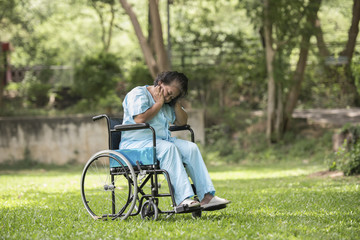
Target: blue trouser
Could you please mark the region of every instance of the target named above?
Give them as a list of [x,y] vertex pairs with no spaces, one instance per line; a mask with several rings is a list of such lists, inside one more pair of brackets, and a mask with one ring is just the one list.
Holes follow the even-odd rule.
[[[189,180],[188,173],[194,184],[200,201],[201,201],[206,193],[215,194],[215,190],[204,162],[200,152],[196,144],[195,143],[175,138],[170,138],[169,141],[158,139],[156,141],[156,154],[160,164],[160,168],[166,170],[169,174],[172,186],[175,193],[175,200],[177,205],[181,203],[185,199],[194,196],[194,193]],[[127,149],[148,147],[152,147],[152,139],[148,140],[121,142],[120,149]],[[186,165],[186,169],[184,168],[184,164]]]

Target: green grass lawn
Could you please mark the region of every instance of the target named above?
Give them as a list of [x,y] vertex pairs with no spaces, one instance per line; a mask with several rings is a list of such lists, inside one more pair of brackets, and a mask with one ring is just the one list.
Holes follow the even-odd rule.
[[0,239],[329,239],[359,239],[360,233],[360,177],[312,177],[308,174],[325,169],[317,165],[291,166],[281,165],[273,166],[234,166],[210,168],[210,173],[219,196],[232,200],[231,204],[225,209],[212,212],[204,212],[200,219],[192,219],[191,214],[175,215],[167,219],[163,214],[157,221],[142,220],[139,216],[131,217],[123,221],[118,220],[112,221],[94,221],[86,211],[81,200],[80,189],[81,168],[69,169],[6,171],[0,171]]

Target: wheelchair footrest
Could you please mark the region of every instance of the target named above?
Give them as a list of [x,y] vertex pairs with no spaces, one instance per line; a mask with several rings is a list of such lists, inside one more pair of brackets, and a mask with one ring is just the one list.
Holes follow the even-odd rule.
[[175,214],[176,213],[188,213],[198,211],[204,209],[201,207],[191,207],[191,208],[187,205],[182,205],[174,207]]
[[227,207],[227,205],[226,204],[223,204],[215,206],[212,207],[204,208],[203,211],[213,211],[222,209]]

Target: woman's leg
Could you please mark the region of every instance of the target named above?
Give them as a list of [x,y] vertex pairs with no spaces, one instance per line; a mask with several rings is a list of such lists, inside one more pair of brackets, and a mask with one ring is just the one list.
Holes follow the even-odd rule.
[[[170,179],[172,186],[174,190],[175,201],[178,206],[184,199],[194,196],[192,188],[182,161],[182,157],[174,143],[168,141],[157,139],[156,142],[156,152],[157,158],[160,163],[160,168],[166,170],[169,174]],[[152,140],[147,141],[137,141],[127,142],[121,145],[121,148],[128,149],[150,147],[152,146]]]
[[194,193],[187,175],[186,171],[183,165],[182,158],[177,148],[173,143],[163,140],[158,140],[156,148],[157,157],[160,162],[160,168],[166,170],[169,174],[170,178],[175,194],[175,199],[177,206],[185,199],[194,196]]
[[186,169],[195,186],[200,202],[204,198],[205,194],[210,193],[213,197],[215,193],[215,189],[212,182],[205,164],[201,155],[200,151],[195,143],[189,141],[181,140],[183,139],[172,138],[172,142],[174,142],[182,157],[183,163],[186,165]]

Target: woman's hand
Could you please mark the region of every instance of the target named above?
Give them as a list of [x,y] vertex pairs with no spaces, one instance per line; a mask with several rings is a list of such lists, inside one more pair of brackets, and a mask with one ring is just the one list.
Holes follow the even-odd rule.
[[147,89],[149,90],[155,102],[155,104],[146,111],[145,112],[134,117],[134,121],[137,123],[144,123],[150,121],[160,110],[165,102],[164,91],[160,86],[155,86],[157,87],[151,86],[150,85]]
[[161,86],[157,85],[159,86],[154,87],[153,95],[154,101],[157,103],[161,103],[159,104],[163,105],[165,101],[164,93],[164,90]]

